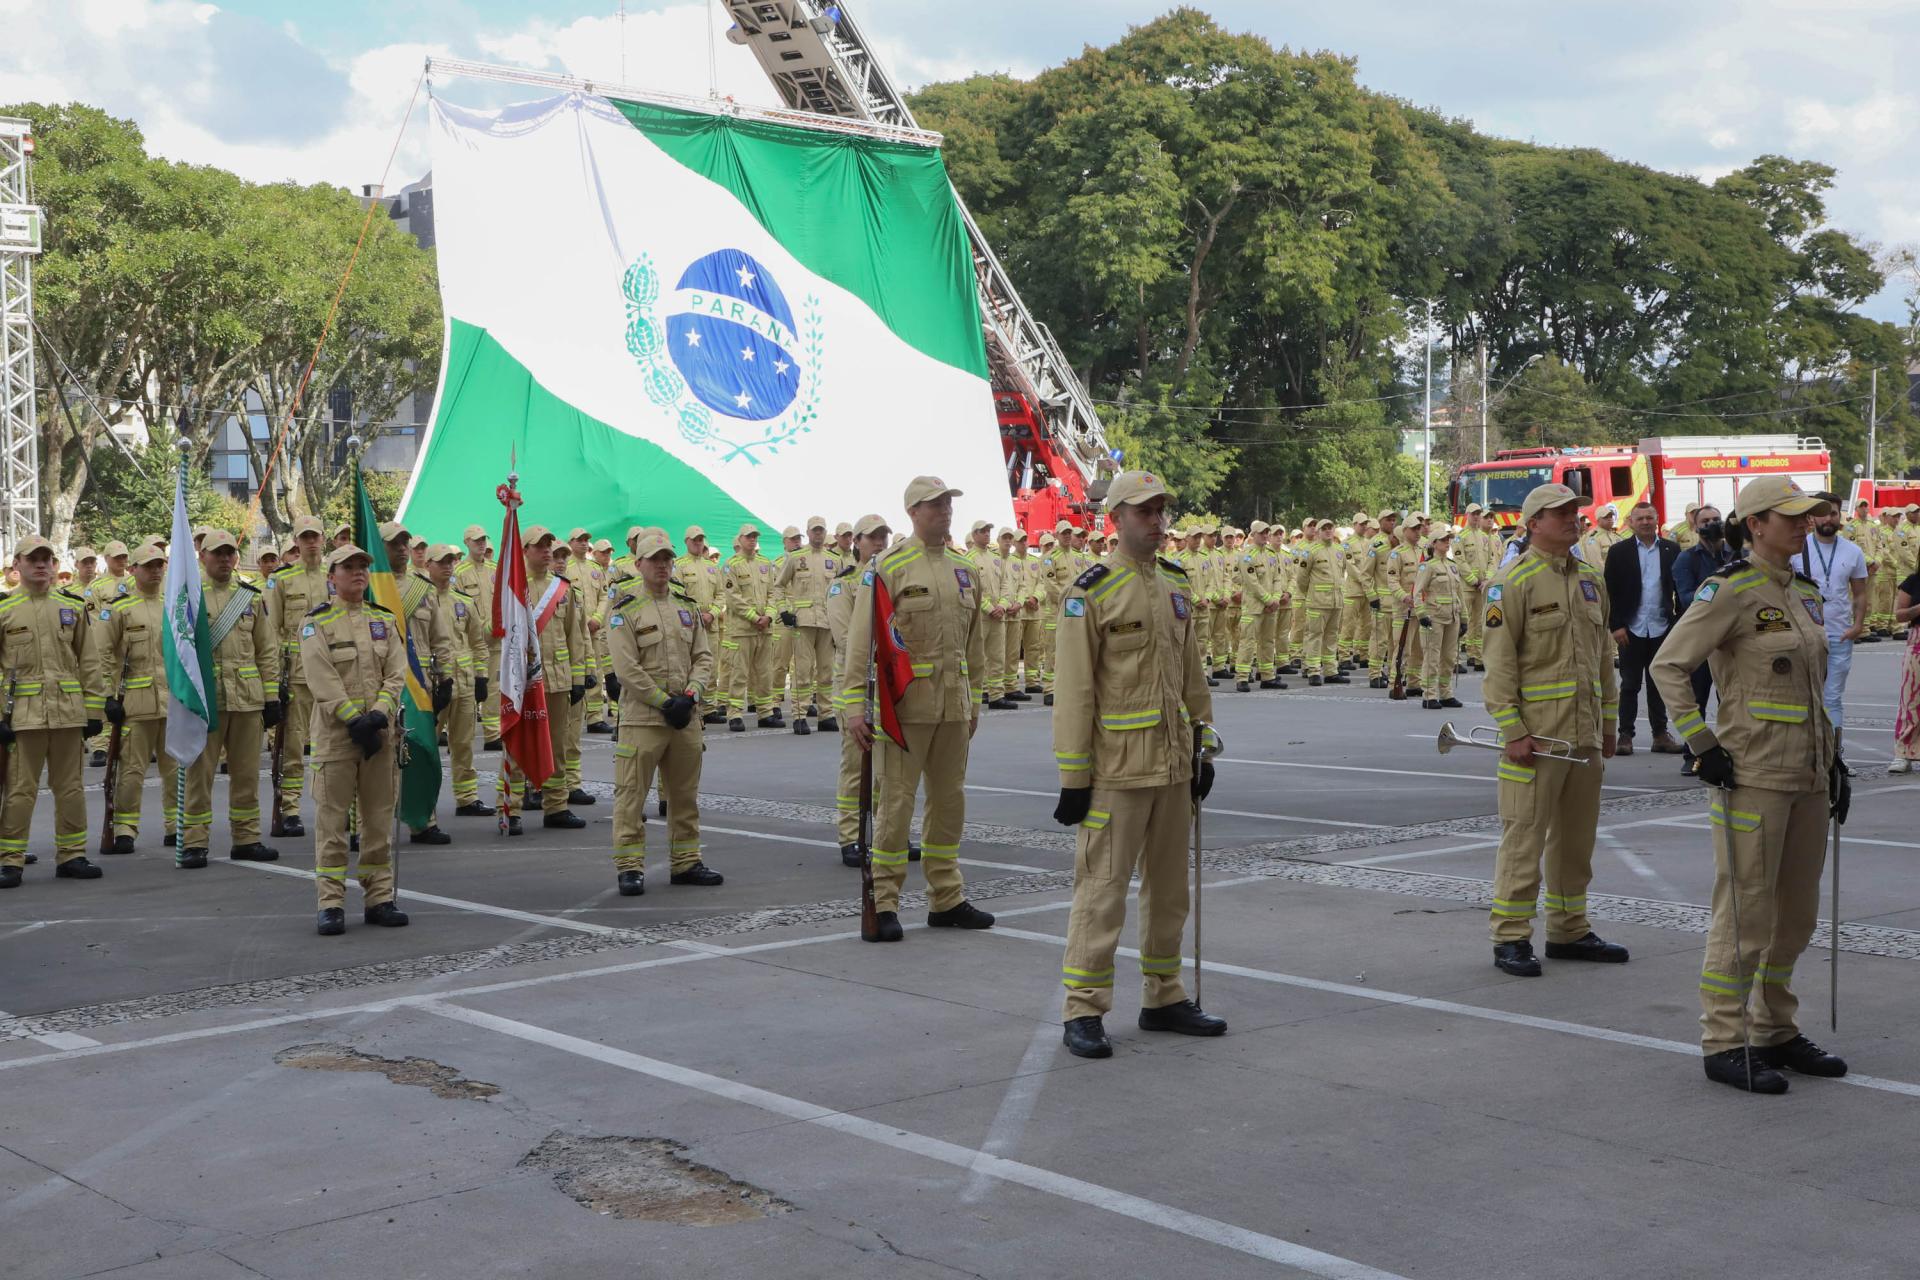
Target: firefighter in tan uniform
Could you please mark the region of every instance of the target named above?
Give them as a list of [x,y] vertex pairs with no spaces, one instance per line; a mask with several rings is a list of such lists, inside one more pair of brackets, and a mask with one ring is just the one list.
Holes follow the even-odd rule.
[[1485,594],[1501,558],[1502,543],[1479,503],[1468,505],[1465,513],[1466,525],[1457,538],[1457,557],[1466,591],[1464,611],[1462,648],[1471,668],[1483,671],[1482,650]]
[[735,539],[735,554],[722,565],[721,592],[726,614],[723,659],[729,670],[728,703],[730,732],[743,732],[745,711],[757,705],[762,711],[757,724],[761,727],[782,727],[785,718],[772,690],[758,686],[756,680],[765,678],[769,664],[765,654],[774,620],[773,564],[758,555],[758,527],[745,523]]
[[1005,667],[1005,631],[1001,625],[998,584],[998,569],[994,558],[992,521],[977,519],[970,528],[966,545],[958,554],[972,569],[979,592],[982,612],[984,667],[976,675],[980,682],[983,704],[992,709],[1014,709],[1018,706],[999,693]]
[[103,710],[107,723],[121,726],[120,764],[113,803],[114,854],[133,854],[139,827],[143,790],[149,762],[158,757],[166,844],[177,844],[177,763],[164,749],[168,694],[163,646],[166,607],[160,593],[168,556],[160,546],[148,544],[136,548],[129,558],[134,589],[98,611],[96,636],[107,695]]
[[[587,734],[611,734],[612,726],[607,717],[604,677],[607,670],[603,617],[611,583],[611,574],[594,558],[591,534],[585,527],[575,526],[567,537],[568,558],[564,570],[580,595],[586,634],[588,691],[576,717],[576,737]],[[577,771],[569,779],[577,785]]]
[[[126,543],[114,539],[104,545],[105,569],[94,575],[84,587],[67,586],[85,600],[90,621],[97,621],[100,610],[132,592],[134,587],[129,565],[129,549]],[[90,764],[96,768],[106,764],[107,733],[103,729],[98,735],[91,735],[84,748],[90,753]]]
[[397,786],[397,746],[408,659],[395,616],[368,598],[370,556],[354,544],[335,547],[327,557],[332,598],[311,610],[301,623],[299,656],[312,701],[312,757],[315,773],[317,932],[326,937],[345,932],[345,882],[348,872],[350,815],[357,815],[360,844],[358,877],[363,893],[365,923],[389,927],[405,926],[409,918],[396,907],[391,837]]
[[235,538],[222,528],[209,532],[201,547],[203,605],[208,622],[219,715],[202,755],[187,767],[186,794],[176,866],[188,869],[204,867],[209,853],[214,777],[223,755],[229,767],[228,820],[231,841],[229,859],[276,862],[279,851],[261,843],[259,762],[266,731],[277,727],[285,710],[278,696],[282,685],[281,651],[264,587],[243,580],[236,571],[239,553]]
[[579,619],[582,639],[577,650],[572,651],[573,684],[581,690],[581,697],[570,701],[564,756],[556,755],[556,762],[562,766],[569,805],[585,807],[596,803],[596,799],[581,787],[583,758],[581,745],[588,709],[588,701],[599,688],[600,680],[592,669],[593,657],[591,621],[593,616],[588,607],[591,593],[577,581],[583,569],[575,562],[572,542],[559,539],[556,534],[552,547],[550,571],[555,578],[565,578],[569,587],[569,595]]
[[1368,579],[1368,606],[1370,617],[1369,661],[1370,687],[1387,688],[1391,677],[1394,604],[1397,597],[1392,590],[1389,572],[1390,555],[1397,543],[1398,511],[1385,509],[1376,514],[1375,532],[1368,544],[1365,572]]
[[[880,515],[864,515],[853,527],[853,542],[844,564],[829,587],[826,611],[835,650],[837,672],[845,669],[849,630],[859,590],[868,579],[868,567],[874,556],[884,551],[892,533]],[[836,831],[843,865],[857,869],[863,865],[864,852],[859,843],[859,780],[862,749],[850,733],[842,736],[836,795]],[[833,709],[842,716],[860,708],[864,690],[850,691],[839,687],[837,675]]]
[[1458,654],[1461,612],[1468,594],[1462,573],[1450,554],[1454,533],[1450,525],[1440,524],[1425,540],[1426,555],[1416,576],[1415,590],[1417,622],[1426,636],[1422,684],[1424,709],[1456,708],[1463,705],[1453,694],[1453,681]]
[[472,596],[453,585],[455,566],[461,552],[447,543],[432,545],[427,552],[427,572],[442,621],[447,625],[453,656],[452,695],[446,707],[437,713],[437,729],[448,741],[451,784],[456,816],[495,817],[496,809],[480,800],[479,777],[474,765],[474,746],[476,695],[485,686],[490,625],[483,620]]
[[1273,589],[1272,575],[1273,561],[1268,553],[1269,527],[1265,521],[1255,520],[1250,524],[1247,541],[1240,547],[1234,563],[1234,593],[1239,596],[1238,638],[1235,667],[1236,691],[1248,692],[1261,677],[1262,637],[1271,638],[1274,614],[1280,607],[1280,599]]
[[497,750],[500,730],[500,712],[497,687],[500,641],[492,635],[494,590],[497,564],[488,552],[488,538],[485,528],[471,523],[464,531],[463,542],[467,553],[454,570],[453,585],[470,598],[481,619],[487,638],[483,664],[475,673],[475,698],[479,711],[484,750]]
[[1045,603],[1045,588],[1039,559],[1031,555],[1025,528],[1015,527],[1009,560],[1016,568],[1018,589],[1014,593],[1015,616],[1010,624],[1018,638],[1017,647],[1021,676],[1012,689],[1028,699],[1044,693],[1045,643],[1042,615]]
[[1424,650],[1414,611],[1414,588],[1422,555],[1419,543],[1421,523],[1417,517],[1410,517],[1409,521],[1396,531],[1396,544],[1387,556],[1387,575],[1392,606],[1393,629],[1389,660],[1390,668],[1395,658],[1400,660],[1407,675],[1407,693],[1419,696],[1423,691],[1419,684],[1424,658]]
[[701,862],[698,798],[704,746],[697,710],[709,687],[714,671],[714,653],[691,594],[672,582],[675,556],[663,532],[649,529],[636,540],[635,555],[638,577],[625,580],[609,602],[607,630],[622,727],[615,749],[614,857],[618,891],[624,897],[644,894],[645,799],[657,773],[667,816],[671,884],[716,886],[724,877]]
[[[1850,791],[1823,702],[1827,646],[1820,589],[1790,569],[1790,558],[1805,546],[1811,515],[1824,513],[1828,505],[1782,476],[1752,479],[1739,493],[1728,521],[1729,543],[1747,543],[1748,555],[1709,577],[1665,639],[1650,671],[1707,782],[1716,861],[1711,920],[1699,985],[1705,1075],[1714,1081],[1762,1093],[1784,1093],[1789,1084],[1781,1069],[1830,1078],[1846,1074],[1847,1064],[1800,1034],[1792,973],[1815,928],[1829,817],[1844,819]],[[1708,661],[1719,702],[1712,728],[1694,700],[1690,672]]]
[[306,834],[299,815],[300,798],[304,789],[305,759],[312,719],[312,698],[298,653],[306,615],[329,599],[329,575],[322,557],[322,524],[315,516],[299,517],[294,524],[297,557],[280,568],[268,581],[269,611],[281,644],[283,680],[280,699],[288,726],[281,766],[280,802],[283,820],[271,833],[277,837],[298,837]]
[[[451,706],[454,695],[456,664],[450,622],[441,610],[437,589],[429,576],[412,568],[411,548],[414,539],[399,521],[382,522],[379,530],[397,586],[409,636],[436,719]],[[411,843],[441,845],[451,843],[451,837],[433,822],[423,829],[410,830]]]
[[1356,512],[1352,518],[1350,536],[1342,543],[1343,565],[1341,616],[1338,645],[1339,671],[1343,673],[1366,666],[1372,614],[1368,607],[1367,593],[1368,587],[1366,552],[1369,541],[1370,518],[1363,512]]
[[916,793],[923,778],[926,784],[922,866],[929,884],[929,926],[980,929],[992,926],[993,917],[968,903],[957,857],[965,816],[964,786],[970,740],[979,722],[985,643],[982,588],[976,568],[948,548],[955,491],[935,477],[921,476],[909,482],[903,501],[915,532],[881,559],[876,576],[885,583],[894,606],[893,623],[912,664],[912,677],[895,708],[906,740],[905,750],[869,725],[863,704],[872,639],[873,590],[862,590],[856,600],[840,680],[843,699],[850,699],[846,729],[860,747],[877,752],[873,765],[879,791],[871,863],[878,922],[876,941],[898,941],[904,936],[897,914],[909,856],[909,834]]
[[1195,732],[1212,717],[1212,703],[1192,621],[1191,584],[1183,571],[1154,556],[1169,497],[1162,481],[1152,473],[1132,471],[1113,479],[1106,500],[1119,545],[1108,563],[1090,568],[1077,578],[1063,601],[1052,737],[1061,786],[1055,821],[1077,828],[1074,892],[1062,971],[1065,996],[1063,1041],[1074,1055],[1099,1059],[1112,1055],[1102,1019],[1111,1010],[1115,955],[1126,913],[1129,880],[1137,868],[1140,876],[1141,1029],[1205,1036],[1223,1035],[1227,1024],[1187,999],[1182,980],[1181,943],[1188,911],[1187,836],[1195,802],[1212,787],[1211,763],[1193,773]]
[[710,708],[703,717],[704,724],[724,724],[728,718],[727,683],[728,677],[721,640],[724,634],[720,602],[722,577],[721,565],[709,556],[704,530],[699,525],[689,525],[682,536],[685,553],[674,562],[674,578],[693,599],[703,627],[707,631],[715,649],[716,669],[711,689]]
[[845,560],[828,542],[826,520],[818,515],[808,518],[804,546],[784,556],[774,578],[774,590],[786,597],[786,611],[780,620],[793,631],[793,733],[805,736],[812,732],[807,716],[819,717],[821,705],[830,705],[834,689],[833,646],[825,609],[829,586]]
[[[538,637],[547,696],[549,739],[555,769],[541,788],[540,797],[544,827],[582,829],[587,823],[569,808],[570,790],[563,765],[571,733],[571,722],[585,696],[585,673],[583,667],[586,635],[579,601],[566,578],[552,571],[554,534],[543,526],[535,525],[522,529],[522,542],[527,564],[529,607]],[[516,764],[509,771],[510,786],[523,790],[527,782]]]
[[1296,597],[1306,619],[1303,637],[1304,669],[1309,674],[1309,685],[1350,682],[1348,677],[1340,673],[1338,643],[1341,595],[1346,577],[1345,554],[1335,538],[1332,518],[1307,522],[1313,538],[1299,553],[1295,575]]
[[55,584],[54,551],[47,539],[32,534],[17,542],[12,566],[20,585],[0,600],[0,741],[10,757],[7,790],[0,811],[0,888],[17,887],[30,856],[26,850],[43,771],[55,807],[54,840],[59,878],[98,879],[103,871],[85,857],[88,833],[83,793],[84,741],[98,734],[104,721],[106,686],[85,598]]
[[[1529,549],[1500,572],[1487,593],[1483,700],[1500,731],[1505,750],[1497,766],[1502,836],[1496,861],[1491,920],[1495,967],[1515,976],[1541,976],[1541,965],[1530,944],[1544,855],[1548,958],[1621,963],[1629,959],[1626,948],[1602,941],[1591,929],[1585,910],[1605,760],[1614,756],[1617,728],[1617,686],[1607,625],[1607,599],[1602,573],[1572,556],[1580,497],[1564,485],[1546,484],[1531,490],[1522,504],[1521,523],[1530,538]],[[1580,764],[1536,754],[1535,734],[1565,740]]]

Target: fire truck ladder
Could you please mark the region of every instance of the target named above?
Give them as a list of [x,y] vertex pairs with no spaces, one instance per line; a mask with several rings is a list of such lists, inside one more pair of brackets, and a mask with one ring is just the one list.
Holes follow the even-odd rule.
[[[719,0],[736,25],[726,34],[729,41],[750,48],[787,105],[796,111],[917,128],[906,103],[843,4],[800,0]],[[956,190],[954,196],[969,236],[990,365],[997,385],[1024,395],[1043,414],[1057,456],[1077,470],[1090,499],[1098,501],[1105,493],[1104,474],[1114,469],[1106,436],[1094,407],[1049,330],[1032,316]]]

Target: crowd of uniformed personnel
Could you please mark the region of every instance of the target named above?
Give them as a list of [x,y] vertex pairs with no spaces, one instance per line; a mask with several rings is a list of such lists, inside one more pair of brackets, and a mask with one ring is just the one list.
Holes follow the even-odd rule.
[[[103,854],[136,850],[147,769],[160,770],[164,840],[184,870],[208,864],[215,768],[229,775],[229,857],[266,862],[259,782],[263,753],[275,764],[272,837],[305,836],[299,804],[313,790],[319,932],[345,932],[345,882],[355,853],[367,924],[402,926],[391,845],[408,637],[449,757],[455,816],[498,819],[511,836],[537,804],[545,827],[580,828],[582,734],[614,736],[613,861],[619,894],[644,894],[648,791],[658,790],[673,885],[722,884],[702,858],[698,797],[705,725],[843,733],[835,789],[842,861],[873,870],[878,942],[902,940],[898,903],[910,862],[924,867],[932,927],[991,928],[994,917],[969,903],[958,863],[968,754],[981,713],[1040,699],[1051,708],[1062,823],[1078,828],[1075,894],[1063,967],[1065,1042],[1076,1055],[1107,1057],[1114,963],[1130,876],[1141,876],[1142,1028],[1214,1036],[1226,1026],[1184,996],[1185,829],[1213,780],[1193,738],[1213,718],[1212,690],[1351,683],[1353,671],[1430,709],[1455,708],[1454,674],[1484,669],[1483,699],[1500,735],[1500,843],[1490,919],[1496,966],[1515,976],[1539,976],[1530,923],[1544,902],[1548,958],[1624,963],[1627,951],[1594,935],[1585,908],[1603,768],[1616,746],[1616,696],[1601,559],[1620,535],[1611,507],[1585,528],[1574,492],[1547,484],[1530,493],[1514,527],[1471,505],[1460,523],[1391,509],[1284,525],[1171,521],[1166,486],[1149,472],[1125,472],[1109,488],[1103,531],[1062,520],[1030,546],[1026,530],[978,521],[956,536],[952,487],[918,476],[904,494],[901,530],[877,513],[832,528],[818,515],[783,530],[778,555],[762,554],[758,526],[740,525],[723,556],[701,528],[630,527],[624,555],[585,528],[521,530],[554,771],[537,789],[503,757],[493,805],[484,800],[475,753],[499,751],[501,643],[492,626],[496,558],[485,527],[468,525],[461,547],[429,544],[393,520],[378,531],[401,596],[398,620],[369,595],[370,558],[345,527],[299,518],[285,546],[257,546],[248,566],[227,530],[196,532],[220,717],[207,751],[180,770],[163,747],[169,695],[162,643],[165,544],[79,549],[69,574],[39,537],[16,548],[0,610],[8,781],[0,822],[0,889],[19,886],[42,772],[54,800],[56,876],[94,880],[81,774],[112,751],[121,762]],[[1844,777],[1817,697],[1825,658],[1818,592],[1775,560],[1818,500],[1772,479],[1750,483],[1732,517],[1753,553],[1708,579],[1653,672],[1719,797],[1711,808],[1722,869],[1701,999],[1708,1076],[1746,1089],[1783,1091],[1781,1068],[1840,1075],[1846,1066],[1798,1034],[1788,979],[1810,934],[1821,859],[1819,803],[1844,809]],[[867,690],[877,580],[884,583],[913,678],[897,706],[900,741],[877,731]],[[1849,526],[1885,585],[1915,561],[1920,507]],[[1722,699],[1710,731],[1684,676],[1710,660]],[[860,845],[859,780],[866,751],[875,753],[872,847]],[[908,837],[917,794],[925,791],[923,843]],[[410,841],[444,845],[454,838],[430,821]],[[1892,612],[1870,587],[1870,626]]]

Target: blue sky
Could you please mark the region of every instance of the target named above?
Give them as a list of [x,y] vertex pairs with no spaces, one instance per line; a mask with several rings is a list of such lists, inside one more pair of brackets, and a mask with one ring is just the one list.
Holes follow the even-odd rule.
[[[1837,226],[1884,246],[1920,243],[1920,98],[1900,62],[1920,41],[1920,6],[1905,0],[1653,4],[1635,0],[1553,6],[1498,0],[1438,7],[1425,0],[1365,0],[1344,4],[1222,0],[1204,6],[1226,26],[1296,47],[1351,54],[1370,87],[1474,121],[1483,131],[1555,145],[1590,145],[1641,163],[1711,179],[1766,151],[1824,160],[1842,170],[1829,202]],[[608,78],[620,76],[622,40],[613,5],[544,0],[305,0],[298,4],[261,0],[0,0],[0,98],[83,99],[137,120],[160,155],[232,168],[257,181],[289,178],[354,186],[378,179],[423,59],[429,52]],[[1167,2],[1063,0],[849,0],[898,81],[911,85],[993,69],[1028,76],[1167,10]],[[707,67],[713,9],[694,0],[666,3],[631,0],[625,31],[626,82],[698,94],[714,87],[750,102],[772,99],[749,54],[713,38],[713,77]],[[429,162],[418,120],[404,133],[393,185],[417,179]],[[501,89],[448,80],[435,91],[474,104],[500,100]],[[1888,319],[1904,316],[1898,289],[1890,288],[1869,310]]]

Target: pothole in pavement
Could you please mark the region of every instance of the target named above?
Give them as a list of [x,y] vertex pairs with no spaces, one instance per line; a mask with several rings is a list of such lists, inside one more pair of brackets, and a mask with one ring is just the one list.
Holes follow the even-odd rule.
[[669,1138],[585,1137],[554,1131],[518,1163],[523,1167],[552,1171],[556,1187],[587,1209],[616,1218],[698,1226],[726,1225],[791,1213],[795,1206],[763,1190],[682,1156],[686,1146]]
[[455,1069],[431,1060],[420,1058],[389,1059],[337,1044],[317,1043],[291,1047],[276,1054],[275,1061],[280,1065],[308,1070],[350,1072],[373,1072],[383,1074],[391,1083],[427,1088],[437,1097],[448,1099],[486,1099],[498,1094],[501,1088],[493,1084],[465,1079]]

